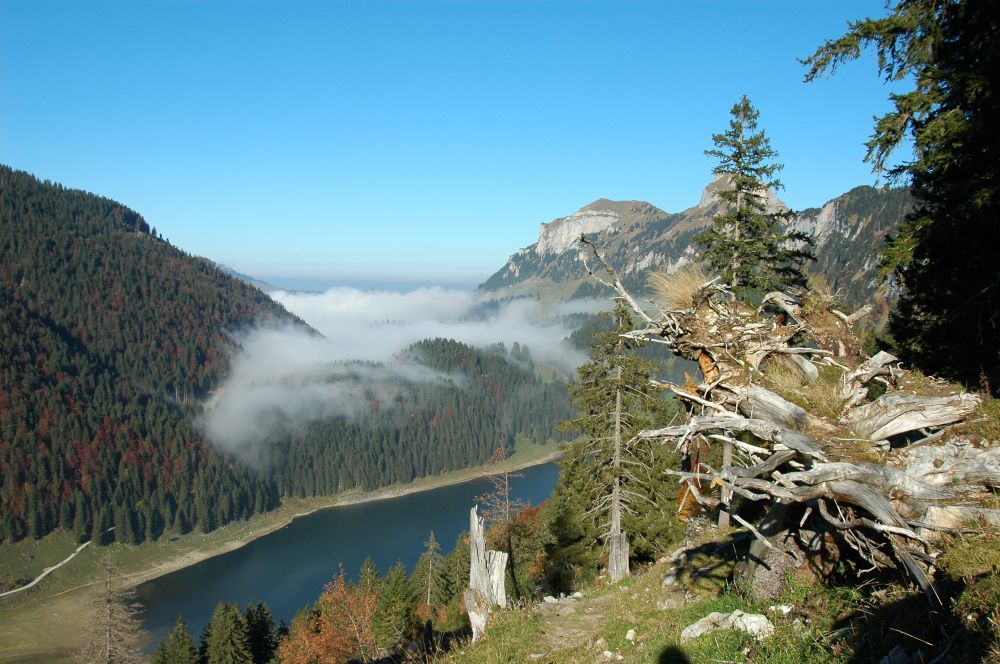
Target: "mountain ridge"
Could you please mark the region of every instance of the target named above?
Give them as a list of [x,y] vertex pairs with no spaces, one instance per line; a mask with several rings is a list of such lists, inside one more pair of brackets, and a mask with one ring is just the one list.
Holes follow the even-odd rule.
[[[537,241],[513,253],[506,263],[478,287],[501,296],[568,294],[579,296],[594,295],[596,286],[587,278],[586,270],[572,247],[581,233],[585,233],[605,248],[605,255],[627,285],[644,289],[648,273],[654,269],[673,269],[694,259],[693,237],[709,225],[722,206],[716,194],[725,184],[725,177],[715,177],[704,189],[697,204],[680,212],[666,212],[645,201],[614,201],[601,197],[569,215],[541,224]],[[905,189],[879,189],[860,185],[816,207],[791,212],[791,228],[812,233],[816,238],[817,261],[810,269],[824,277],[846,300],[857,301],[872,298],[877,288],[877,253],[873,249],[883,238],[893,232],[904,215],[911,199]],[[770,212],[790,211],[788,206],[772,192],[767,192],[767,207]]]

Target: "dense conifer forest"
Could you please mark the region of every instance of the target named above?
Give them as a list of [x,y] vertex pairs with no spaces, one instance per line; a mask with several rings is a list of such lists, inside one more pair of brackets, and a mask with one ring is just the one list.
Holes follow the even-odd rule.
[[355,487],[370,489],[390,483],[407,482],[421,476],[487,463],[498,447],[512,449],[519,435],[541,444],[553,437],[556,426],[572,412],[562,382],[543,382],[534,375],[529,349],[517,344],[508,352],[501,344],[480,350],[452,340],[437,339],[421,341],[404,351],[405,357],[453,378],[434,383],[402,385],[392,402],[384,403],[372,395],[367,417],[329,419],[313,424],[303,434],[281,441],[275,447],[274,479],[282,494],[302,496],[327,494]]
[[109,537],[132,543],[196,529],[204,531],[275,507],[281,494],[316,495],[357,487],[371,488],[487,461],[500,442],[512,443],[518,433],[542,442],[551,436],[554,424],[567,416],[567,400],[562,385],[543,383],[534,376],[527,348],[477,350],[444,340],[419,343],[408,351],[411,359],[446,373],[460,375],[461,381],[404,388],[396,404],[372,402],[372,426],[336,419],[316,423],[301,434],[277,442],[269,464],[255,469],[217,452],[204,438],[196,423],[202,401],[226,374],[235,345],[231,332],[270,321],[305,325],[261,292],[225,273],[206,260],[186,254],[161,238],[139,214],[114,201],[39,180],[23,172],[0,165],[0,535],[2,541],[42,536],[56,529],[73,530],[81,539]]

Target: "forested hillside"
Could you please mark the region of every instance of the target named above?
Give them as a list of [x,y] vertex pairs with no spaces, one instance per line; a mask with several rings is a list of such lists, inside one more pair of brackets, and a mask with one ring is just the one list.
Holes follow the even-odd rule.
[[404,359],[456,377],[456,381],[401,384],[391,404],[371,398],[370,412],[354,419],[330,418],[274,442],[267,464],[255,469],[219,453],[205,439],[196,423],[205,397],[226,375],[235,345],[230,332],[269,321],[302,323],[262,293],[201,258],[192,257],[159,238],[139,214],[111,200],[40,181],[26,173],[0,168],[0,541],[41,536],[58,528],[73,530],[80,538],[97,537],[113,526],[115,538],[128,543],[157,538],[165,531],[206,530],[275,507],[281,494],[320,495],[357,487],[371,488],[486,462],[500,444],[513,444],[517,434],[542,442],[552,437],[555,424],[569,415],[564,386],[536,379],[527,348],[477,350],[453,341],[423,341],[408,350]]
[[82,537],[115,526],[117,538],[129,542],[156,537],[166,528],[203,529],[273,507],[279,498],[274,484],[253,471],[225,460],[205,442],[192,423],[197,401],[224,373],[228,364],[228,330],[261,320],[294,318],[260,292],[157,238],[139,214],[113,201],[40,181],[25,173],[0,166],[0,458],[0,540],[42,535],[57,527],[72,528]]
[[364,417],[328,419],[311,425],[304,433],[276,443],[273,476],[283,495],[324,495],[356,487],[370,489],[397,482],[408,482],[418,477],[487,463],[500,445],[512,450],[517,435],[541,444],[553,437],[556,425],[572,413],[563,383],[542,381],[534,375],[528,350],[516,344],[509,353],[501,344],[481,350],[452,340],[436,339],[419,342],[405,351],[403,357],[455,378],[433,383],[402,384],[392,402],[385,403],[373,395],[369,401],[369,413]]

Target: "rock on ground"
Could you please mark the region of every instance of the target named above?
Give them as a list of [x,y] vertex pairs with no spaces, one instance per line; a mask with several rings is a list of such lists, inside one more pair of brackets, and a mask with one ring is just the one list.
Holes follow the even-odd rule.
[[774,625],[762,614],[748,614],[738,609],[730,613],[714,612],[685,628],[681,634],[681,643],[692,640],[704,634],[721,629],[733,629],[746,632],[758,640],[771,636],[774,632]]

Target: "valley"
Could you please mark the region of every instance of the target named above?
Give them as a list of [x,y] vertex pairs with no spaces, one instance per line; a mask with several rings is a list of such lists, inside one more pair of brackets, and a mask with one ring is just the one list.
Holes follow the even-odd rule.
[[[387,487],[368,492],[300,499],[289,497],[276,509],[248,520],[223,526],[208,534],[193,533],[136,545],[110,544],[109,549],[122,573],[122,581],[129,587],[136,587],[207,560],[230,553],[286,527],[294,521],[327,509],[393,499],[466,483],[502,469],[513,471],[550,464],[559,454],[554,446],[521,445],[503,466],[490,465],[450,472],[440,476],[422,478],[409,484]],[[5,645],[0,651],[0,662],[73,662],[92,619],[92,605],[98,581],[101,560],[105,552],[89,546],[67,566],[53,572],[42,586],[0,603],[0,639]],[[54,534],[37,541],[29,540],[4,547],[5,554],[0,560],[0,574],[15,574],[26,577],[35,575],[50,564],[49,560],[73,545],[73,538],[65,534]],[[312,564],[336,566],[339,561],[318,557]],[[171,624],[175,616],[167,618]]]

